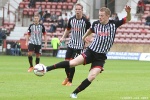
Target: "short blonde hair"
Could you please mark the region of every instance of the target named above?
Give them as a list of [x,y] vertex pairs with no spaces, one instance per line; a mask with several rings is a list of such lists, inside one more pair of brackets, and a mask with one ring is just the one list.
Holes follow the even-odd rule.
[[107,15],[111,15],[111,13],[110,9],[106,7],[102,7],[102,9],[101,7],[99,11],[107,13],[105,14]]
[[39,17],[39,14],[35,14],[34,17]]
[[83,10],[83,5],[80,3],[76,3],[75,6],[81,6],[82,10]]

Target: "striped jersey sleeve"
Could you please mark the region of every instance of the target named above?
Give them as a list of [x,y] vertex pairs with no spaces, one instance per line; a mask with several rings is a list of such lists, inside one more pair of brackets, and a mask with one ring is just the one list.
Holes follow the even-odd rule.
[[69,44],[68,42],[68,47],[76,49],[84,49],[84,41],[82,39],[83,35],[86,33],[87,29],[89,29],[91,25],[91,23],[84,17],[83,17],[80,19],[76,19],[76,17],[74,16],[69,19],[67,29],[70,30],[71,30]]
[[91,29],[92,32],[95,33],[95,37],[93,41],[89,46],[90,49],[95,52],[100,53],[107,53],[110,49],[113,44],[115,37],[116,29],[120,26],[125,23],[125,19],[123,19],[118,21],[108,20],[110,21],[106,24],[105,25],[100,23],[99,20],[94,22],[93,23],[90,29]]

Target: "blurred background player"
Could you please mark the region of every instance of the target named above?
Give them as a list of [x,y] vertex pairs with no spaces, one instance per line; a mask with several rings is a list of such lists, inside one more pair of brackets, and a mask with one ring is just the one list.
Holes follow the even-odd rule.
[[31,72],[33,69],[33,59],[32,55],[34,51],[36,55],[36,57],[35,63],[38,64],[40,61],[40,57],[42,50],[41,51],[42,45],[42,34],[44,37],[45,42],[44,47],[47,47],[47,40],[45,28],[43,25],[39,23],[39,15],[34,15],[34,22],[32,25],[31,23],[28,29],[28,33],[26,39],[26,45],[28,45],[28,58],[30,66],[28,70],[28,72]]
[[54,36],[51,40],[51,44],[53,48],[53,57],[56,57],[57,56],[58,48],[60,43],[59,39],[55,34]]
[[[84,42],[82,39],[82,37],[85,33],[87,30],[88,29],[89,29],[91,25],[89,21],[83,16],[83,6],[79,3],[78,2],[75,6],[75,16],[71,17],[68,22],[67,28],[64,33],[64,34],[60,40],[60,42],[64,41],[64,39],[70,32],[71,34],[71,39],[69,41],[67,48],[66,57],[65,55],[65,60],[70,60],[74,58],[75,58],[75,56],[81,53],[81,52],[84,48],[85,43]],[[67,77],[62,83],[62,85],[71,86],[75,71],[75,70],[74,66],[73,68],[65,68],[65,70]]]

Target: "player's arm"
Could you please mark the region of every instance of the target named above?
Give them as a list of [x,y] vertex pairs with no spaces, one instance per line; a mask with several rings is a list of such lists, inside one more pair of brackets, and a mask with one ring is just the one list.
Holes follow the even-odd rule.
[[26,47],[28,44],[29,38],[31,34],[31,30],[30,26],[31,28],[31,24],[28,29],[28,31],[26,37],[26,45],[25,43]]
[[66,28],[62,37],[60,40],[60,42],[64,41],[64,37],[65,39],[66,37],[71,31],[71,24],[70,23],[71,19],[69,19],[67,26],[67,28]]
[[131,8],[130,7],[126,5],[125,9],[126,13],[127,11],[126,22],[129,22],[131,19],[131,15],[130,11],[131,13]]
[[91,28],[90,30],[89,28],[82,38],[83,40],[83,41],[87,42],[86,39],[86,37],[90,35],[91,34],[92,34]]
[[70,29],[65,29],[64,33],[62,37],[63,39],[67,37],[66,36],[70,33]]
[[46,34],[42,35],[44,36],[45,45],[44,46],[46,49],[47,45],[47,35]]
[[26,44],[25,44],[27,47],[29,39],[30,35],[28,33],[26,36]]
[[26,38],[26,44],[25,44],[27,47],[29,39],[29,35],[27,33]]
[[44,38],[44,42],[45,42],[44,46],[46,49],[47,45],[47,36],[46,31],[44,25],[42,25],[43,29],[42,30]]

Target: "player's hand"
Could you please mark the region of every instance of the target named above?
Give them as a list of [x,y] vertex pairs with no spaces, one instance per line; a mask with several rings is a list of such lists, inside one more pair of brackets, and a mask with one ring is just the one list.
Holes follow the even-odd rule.
[[44,48],[47,48],[47,43],[45,43],[44,46]]
[[82,40],[87,43],[89,42],[88,39],[88,37],[84,38],[83,36],[82,39]]
[[64,40],[64,38],[62,38],[61,37],[60,42],[63,42]]
[[125,10],[127,13],[130,13],[131,9],[131,7],[126,5]]

